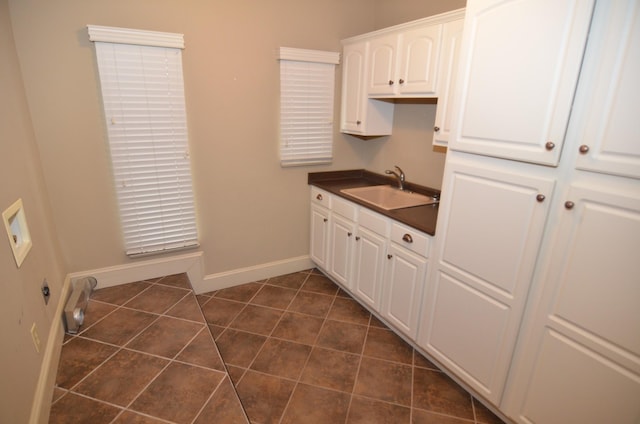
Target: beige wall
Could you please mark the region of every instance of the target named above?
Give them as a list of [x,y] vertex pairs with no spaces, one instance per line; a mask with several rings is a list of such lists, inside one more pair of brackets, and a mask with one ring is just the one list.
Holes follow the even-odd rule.
[[[439,188],[445,154],[434,152],[430,143],[435,105],[397,105],[396,122],[404,126],[392,136],[372,141],[335,133],[334,162],[331,166],[282,169],[278,162],[278,66],[274,51],[280,46],[340,51],[340,39],[374,30],[389,9],[389,2],[369,0],[276,0],[196,1],[166,0],[62,1],[9,0],[16,44],[43,169],[68,271],[80,271],[132,262],[123,253],[110,174],[93,49],[86,32],[86,24],[117,26],[185,33],[184,70],[201,244],[207,275],[308,254],[308,201],[307,172],[363,167],[380,173],[396,164],[404,167],[410,181]],[[418,19],[432,9],[421,6],[426,1],[398,0],[387,21]],[[339,115],[340,83],[336,86],[336,123]]]
[[[24,92],[22,79],[14,45],[6,0],[0,0],[0,153],[3,162],[0,168],[0,212],[22,197],[33,246],[19,269],[16,265],[3,225],[0,225],[0,333],[2,338],[0,345],[0,423],[27,423],[35,388],[43,360],[43,351],[48,339],[50,326],[55,314],[65,272],[58,248],[35,141]],[[48,280],[53,295],[49,305],[45,306],[40,290],[44,277]],[[41,342],[41,354],[36,353],[31,339],[30,328],[35,322]]]
[[375,14],[374,19],[374,24],[376,29],[384,28],[428,16],[434,15],[448,11],[465,7],[467,0],[374,0],[375,4],[374,10]]

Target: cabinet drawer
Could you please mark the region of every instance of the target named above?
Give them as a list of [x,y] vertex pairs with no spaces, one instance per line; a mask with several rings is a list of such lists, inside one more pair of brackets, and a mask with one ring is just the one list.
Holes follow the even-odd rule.
[[391,241],[405,248],[425,257],[428,257],[431,238],[427,235],[414,229],[405,226],[394,222],[391,227]]
[[359,225],[377,233],[383,236],[388,237],[389,233],[389,220],[383,216],[368,210],[364,208],[360,208],[358,219],[358,223]]
[[343,216],[344,217],[352,221],[356,221],[357,215],[357,206],[349,201],[342,199],[338,197],[333,197],[332,200],[332,206],[331,204],[332,211]]
[[320,205],[330,210],[332,202],[332,198],[331,194],[312,185],[311,190],[311,200],[312,204]]

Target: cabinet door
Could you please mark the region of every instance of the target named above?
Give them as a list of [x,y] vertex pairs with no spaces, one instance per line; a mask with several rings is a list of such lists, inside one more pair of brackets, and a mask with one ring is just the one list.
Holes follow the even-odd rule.
[[367,60],[368,42],[357,43],[345,45],[343,55],[343,68],[341,114],[341,132],[365,136],[379,136],[391,134],[393,122],[394,104],[389,102],[373,99],[369,99],[366,90]]
[[416,340],[417,328],[425,277],[427,268],[427,260],[396,245],[392,242],[388,251],[384,283],[384,290],[381,313],[394,326],[412,339]]
[[310,250],[310,256],[317,266],[325,270],[327,269],[328,262],[329,230],[329,210],[312,204],[311,209],[311,217]]
[[370,41],[369,58],[369,74],[367,88],[367,92],[369,96],[383,95],[393,95],[396,91],[396,87],[397,81],[395,81],[397,53],[397,44],[398,36],[395,34],[391,35],[376,37]]
[[461,41],[464,22],[463,18],[455,21],[450,22],[443,24],[443,29],[441,55],[439,62],[439,70],[437,94],[438,98],[436,111],[433,144],[441,146],[447,146],[451,131],[453,108],[453,94],[455,93],[457,72],[460,56]]
[[552,424],[577,423],[599,423],[636,424],[640,418],[640,299],[640,183],[627,192],[612,192],[610,187],[600,190],[574,185],[564,200],[573,202],[573,208],[559,206],[559,229],[549,255],[550,261],[548,272],[544,274],[541,302],[530,309],[534,317],[530,328],[523,331],[521,354],[514,358],[513,377],[502,408],[519,422]]
[[533,166],[522,164],[523,170],[499,167],[499,161],[484,161],[482,166],[472,163],[459,163],[451,156],[448,161],[439,214],[438,235],[434,266],[436,270],[427,295],[420,344],[432,355],[487,399],[497,404],[501,396],[534,268],[555,181],[542,176],[526,175]]
[[356,224],[352,221],[346,219],[334,213],[331,220],[330,225],[329,273],[340,283],[346,287],[350,288],[352,281],[351,275],[353,258],[353,246],[355,239],[355,230]]
[[471,0],[467,2],[459,81],[459,90],[455,108],[457,115],[449,145],[451,149],[504,158],[549,165],[557,165],[561,151],[579,72],[593,7],[593,0]]
[[583,129],[578,138],[580,142],[580,154],[577,159],[577,168],[587,170],[636,178],[640,178],[640,125],[637,112],[640,108],[640,84],[637,79],[640,74],[640,3],[636,0],[597,3],[590,37],[599,41],[588,44],[577,96],[577,100],[585,110],[581,115],[583,119],[579,125]]
[[410,96],[419,95],[424,96],[435,95],[438,76],[438,63],[440,48],[442,25],[432,25],[421,28],[405,31],[400,35],[399,68],[396,80],[398,94],[402,96]]
[[380,311],[380,304],[381,288],[383,277],[384,263],[386,252],[387,239],[361,226],[357,231],[354,264],[354,277],[353,292],[357,297],[370,306],[376,311]]
[[365,69],[366,43],[358,43],[344,46],[343,55],[342,104],[341,113],[341,131],[348,132],[361,132],[363,127],[363,122],[366,118],[365,113],[364,104],[366,97],[363,80],[365,73]]

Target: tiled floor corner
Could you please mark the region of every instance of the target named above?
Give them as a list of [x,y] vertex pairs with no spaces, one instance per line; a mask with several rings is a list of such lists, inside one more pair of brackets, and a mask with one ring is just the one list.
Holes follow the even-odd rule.
[[249,422],[240,403],[185,274],[97,290],[93,294],[86,312],[86,320],[79,335],[65,336],[56,382],[56,388],[49,423],[106,423],[208,423],[212,422],[230,424]]
[[81,334],[66,337],[57,379],[56,395],[52,407],[50,423],[244,423],[261,424],[308,423],[497,424],[503,422],[405,342],[320,272],[310,270],[194,296],[185,274],[98,290],[92,296]]

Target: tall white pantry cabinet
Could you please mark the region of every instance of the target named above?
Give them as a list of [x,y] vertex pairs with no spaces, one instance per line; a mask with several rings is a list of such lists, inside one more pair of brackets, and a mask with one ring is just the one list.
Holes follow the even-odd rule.
[[640,3],[636,0],[468,0],[466,11],[452,125],[436,237],[417,344],[506,415],[518,423],[640,423],[640,112]]

